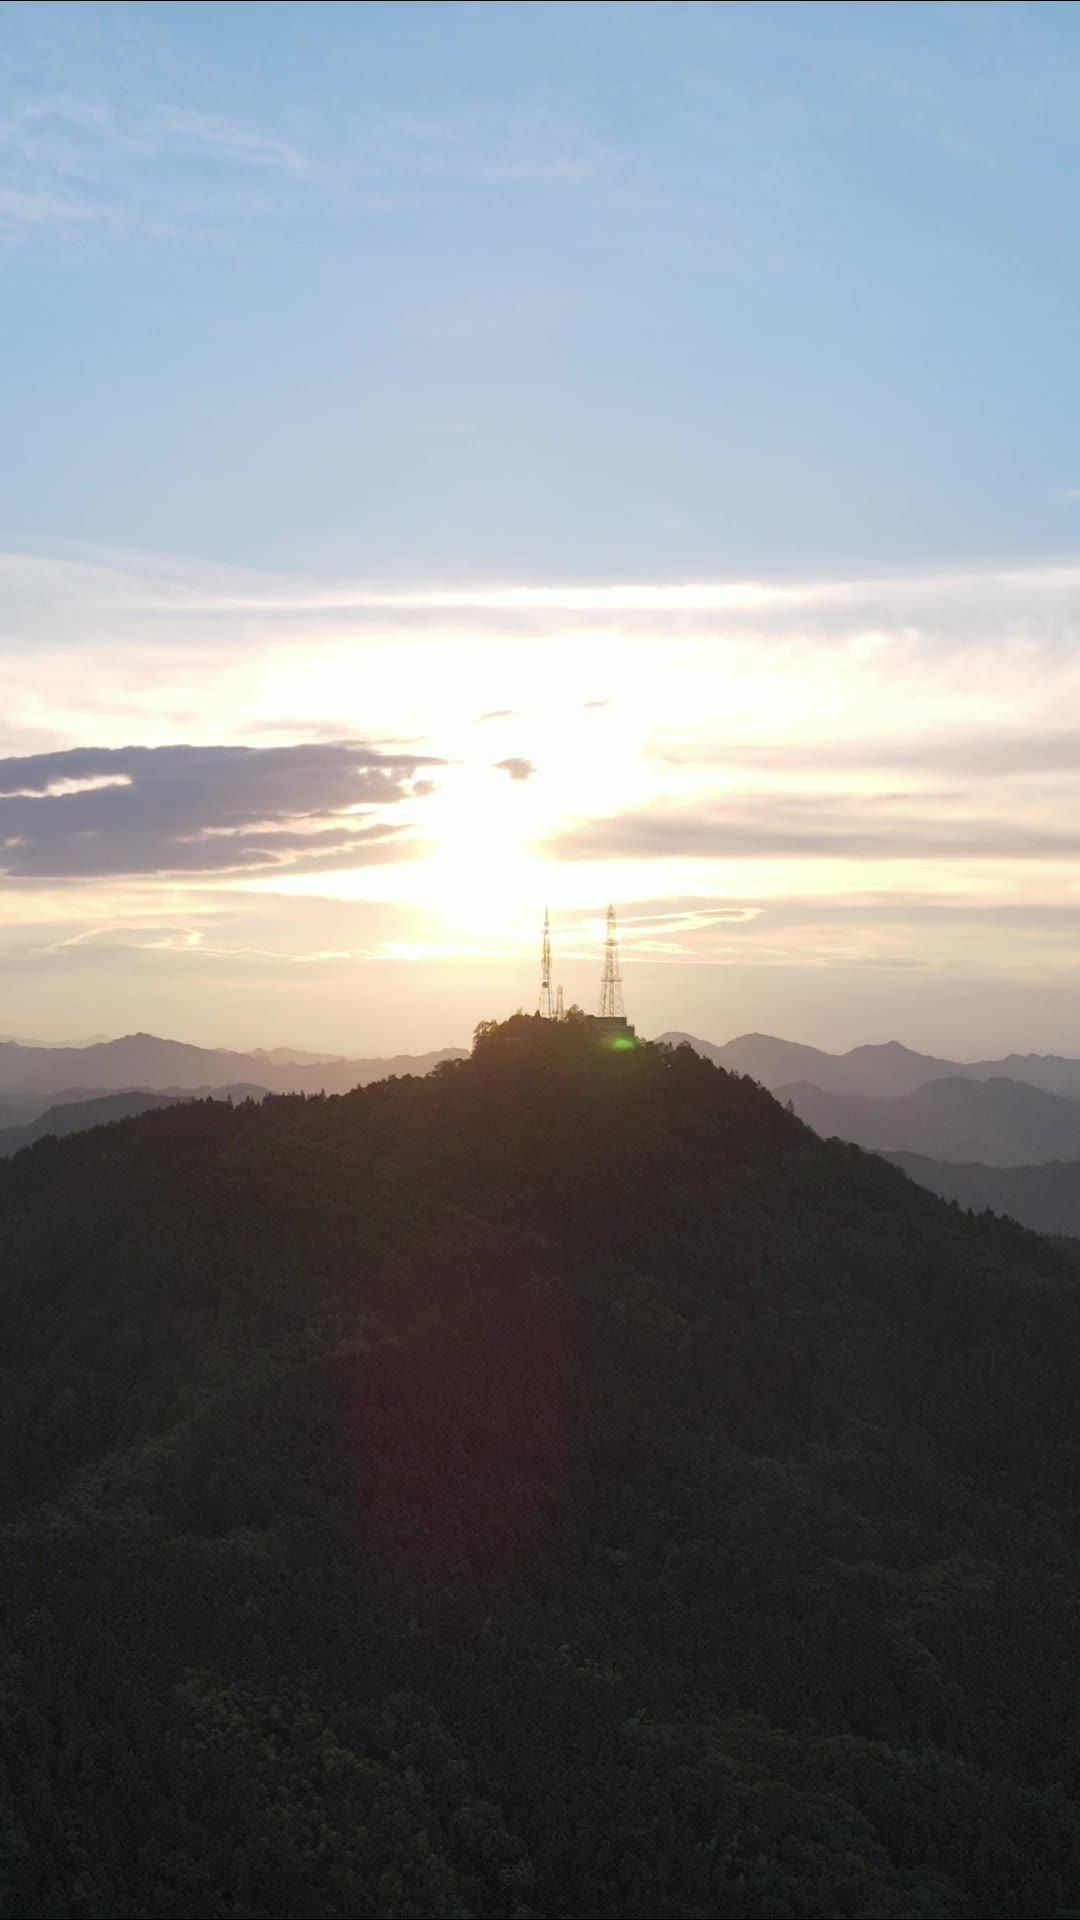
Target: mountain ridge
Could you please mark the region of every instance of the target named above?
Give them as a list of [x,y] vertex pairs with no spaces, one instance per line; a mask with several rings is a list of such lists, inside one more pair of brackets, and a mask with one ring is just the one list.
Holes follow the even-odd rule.
[[761,1033],[745,1034],[725,1043],[713,1043],[680,1031],[669,1031],[657,1037],[663,1044],[686,1044],[725,1070],[746,1073],[770,1089],[806,1080],[827,1093],[857,1093],[880,1098],[896,1097],[915,1092],[934,1079],[957,1078],[980,1081],[1004,1077],[1037,1087],[1042,1091],[1080,1100],[1080,1057],[1011,1053],[1001,1058],[965,1063],[922,1054],[895,1041],[860,1045],[841,1055]]
[[932,1080],[909,1094],[892,1098],[832,1093],[805,1082],[775,1089],[777,1099],[790,1103],[797,1115],[824,1137],[837,1137],[874,1152],[901,1151],[921,1153],[941,1161],[982,1162],[1001,1167],[1080,1156],[1080,1103],[1003,1076],[980,1081],[957,1076]]
[[1053,1160],[1043,1163],[1002,1167],[985,1163],[949,1162],[910,1152],[884,1152],[882,1156],[905,1172],[913,1181],[941,1197],[977,1214],[988,1209],[997,1215],[1012,1218],[1027,1229],[1042,1234],[1080,1238],[1080,1160]]
[[125,1089],[107,1093],[89,1094],[80,1099],[51,1105],[26,1124],[0,1127],[0,1157],[13,1154],[49,1135],[59,1138],[94,1127],[134,1117],[144,1112],[200,1099],[235,1100],[260,1100],[268,1095],[265,1087],[241,1083],[219,1087],[182,1090]]
[[242,1083],[257,1084],[277,1093],[345,1092],[376,1079],[411,1073],[424,1075],[443,1060],[466,1057],[462,1048],[445,1048],[422,1054],[370,1059],[289,1057],[295,1050],[245,1053],[224,1049],[203,1048],[141,1032],[82,1047],[29,1047],[16,1042],[0,1042],[0,1096],[59,1092],[81,1083],[106,1091],[121,1091],[132,1087],[209,1086]]

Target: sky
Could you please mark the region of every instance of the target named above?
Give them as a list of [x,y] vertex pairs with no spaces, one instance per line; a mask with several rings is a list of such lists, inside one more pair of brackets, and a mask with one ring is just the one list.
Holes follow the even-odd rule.
[[963,1059],[1026,1050],[1080,1053],[1080,252],[1080,9],[1072,4],[271,4],[92,4],[0,7],[0,1035],[55,1042],[145,1029],[206,1044],[303,1046],[366,1055],[466,1043],[477,1020],[535,1006],[544,905],[567,1000],[596,1006],[607,901],[619,909],[627,1011],[644,1034],[683,1029],[717,1041],[755,1028],[833,1048],[890,1039]]

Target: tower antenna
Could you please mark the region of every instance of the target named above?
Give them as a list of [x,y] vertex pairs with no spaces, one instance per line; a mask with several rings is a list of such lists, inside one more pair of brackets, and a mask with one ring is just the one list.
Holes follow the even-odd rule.
[[539,1003],[539,1013],[541,1018],[552,1020],[556,1017],[551,984],[551,950],[549,912],[545,907],[542,953],[542,976]]
[[599,1012],[601,1018],[626,1018],[618,956],[615,909],[613,904],[608,907],[607,920],[607,933]]

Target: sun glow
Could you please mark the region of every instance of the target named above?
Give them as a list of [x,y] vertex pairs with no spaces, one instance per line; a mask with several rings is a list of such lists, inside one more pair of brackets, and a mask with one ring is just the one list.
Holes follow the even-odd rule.
[[542,829],[543,807],[528,781],[513,782],[506,776],[462,767],[431,800],[432,851],[419,876],[423,899],[451,934],[502,939],[535,904],[542,891],[543,863],[532,846]]

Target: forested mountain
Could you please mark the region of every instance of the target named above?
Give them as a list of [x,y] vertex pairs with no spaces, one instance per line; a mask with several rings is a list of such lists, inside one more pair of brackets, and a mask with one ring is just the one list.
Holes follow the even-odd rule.
[[804,1083],[776,1089],[776,1098],[791,1103],[798,1115],[824,1137],[836,1136],[872,1150],[912,1152],[947,1161],[981,1161],[1001,1168],[1080,1155],[1080,1103],[1004,1078],[982,1082],[956,1078],[937,1080],[902,1098],[886,1099],[830,1093]]
[[1012,1218],[1039,1233],[1080,1237],[1080,1161],[1054,1161],[1044,1164],[1004,1167],[982,1164],[949,1163],[914,1154],[892,1153],[885,1156],[918,1183],[967,1209],[979,1212],[987,1209]]
[[1080,1905],[1080,1395],[1080,1290],[1049,1245],[1005,1223],[969,1220],[875,1157],[819,1139],[765,1092],[684,1050],[606,1051],[585,1027],[520,1018],[481,1033],[471,1059],[339,1097],[183,1105],[38,1146],[0,1164],[1,1504],[0,1915],[1046,1915]]
[[277,1092],[344,1092],[377,1079],[408,1073],[424,1074],[444,1059],[464,1057],[461,1048],[448,1048],[417,1056],[397,1056],[381,1059],[353,1059],[299,1054],[287,1049],[245,1053],[199,1047],[146,1034],[137,1034],[80,1047],[35,1047],[12,1042],[0,1042],[0,1106],[7,1095],[52,1094],[83,1085],[98,1092],[136,1088],[187,1090],[250,1082]]
[[895,1042],[859,1046],[840,1056],[768,1035],[747,1034],[720,1045],[684,1033],[668,1032],[660,1037],[663,1044],[687,1044],[726,1070],[749,1075],[771,1089],[806,1081],[825,1091],[892,1099],[914,1093],[930,1081],[951,1078],[983,1081],[1006,1078],[1074,1099],[1080,1099],[1080,1058],[1011,1054],[1000,1059],[965,1064],[916,1052]]
[[[151,1109],[173,1105],[197,1097],[188,1092],[167,1092],[133,1089],[127,1091],[86,1097],[52,1106],[25,1125],[0,1127],[0,1156],[11,1154],[50,1134],[61,1136],[136,1115]],[[199,1090],[199,1097],[231,1100],[260,1099],[265,1096],[266,1088],[242,1084],[236,1086]]]

